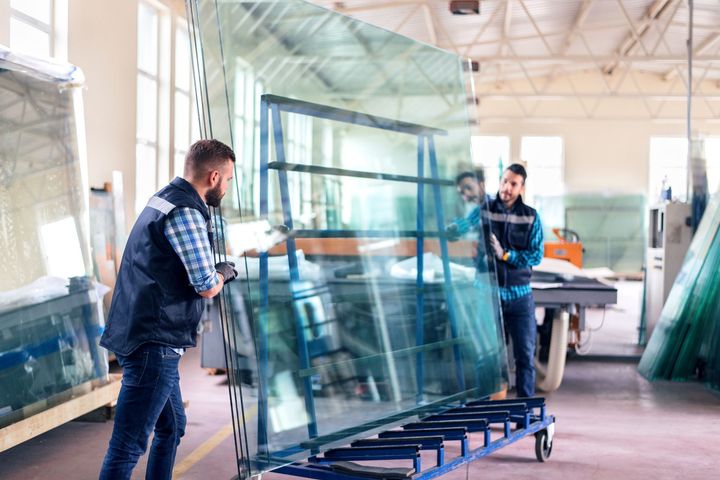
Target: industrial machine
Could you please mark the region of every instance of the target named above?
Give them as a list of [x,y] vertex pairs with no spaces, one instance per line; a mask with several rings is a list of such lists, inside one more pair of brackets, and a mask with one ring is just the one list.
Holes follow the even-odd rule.
[[550,258],[554,258],[568,261],[579,268],[582,268],[583,256],[584,249],[577,232],[567,229],[553,228],[552,230],[558,241],[546,241],[544,244],[544,257]]
[[588,307],[603,307],[617,302],[617,289],[597,279],[587,278],[580,275],[560,274],[547,272],[533,271],[532,282],[535,305],[546,309],[545,321],[539,328],[539,357],[536,363],[538,389],[548,392],[556,390],[560,386],[564,371],[567,349],[570,342],[570,334],[577,336],[585,330],[585,312]]
[[684,203],[666,203],[649,208],[649,220],[648,245],[646,258],[645,310],[646,314],[645,339],[649,339],[659,318],[664,304],[681,267],[692,238],[692,233],[690,220],[691,214],[691,205]]

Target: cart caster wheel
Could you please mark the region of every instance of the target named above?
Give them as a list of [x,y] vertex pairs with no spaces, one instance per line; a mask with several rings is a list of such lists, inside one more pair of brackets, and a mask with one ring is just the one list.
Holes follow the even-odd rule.
[[549,439],[547,430],[541,430],[535,434],[536,441],[535,442],[535,451],[536,457],[539,462],[544,462],[550,457],[552,450],[552,443]]

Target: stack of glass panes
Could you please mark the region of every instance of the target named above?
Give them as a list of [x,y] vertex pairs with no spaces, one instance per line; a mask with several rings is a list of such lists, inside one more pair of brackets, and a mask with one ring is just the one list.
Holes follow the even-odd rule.
[[[192,0],[188,2],[194,44],[193,55],[205,135],[232,144],[237,155],[235,184],[225,197],[217,230],[225,240],[217,249],[240,257],[239,223],[266,219],[272,224],[293,224],[295,239],[273,250],[266,260],[255,253],[237,259],[241,280],[230,285],[235,294],[224,296],[225,328],[239,469],[242,478],[387,429],[420,413],[501,391],[506,377],[506,355],[496,284],[487,268],[475,268],[477,255],[487,255],[481,229],[473,238],[446,244],[443,225],[466,211],[453,183],[456,175],[472,166],[466,86],[460,57],[302,1]],[[246,361],[236,361],[240,354],[251,356],[252,374],[248,374]],[[293,241],[299,252],[288,257]]]
[[540,196],[535,198],[535,205],[542,218],[547,241],[552,241],[556,238],[552,232],[552,227],[563,227],[577,232],[584,247],[583,264],[584,268],[606,267],[618,272],[638,272],[642,271],[646,240],[646,229],[645,224],[647,213],[645,197],[641,195],[636,195],[605,193],[570,193],[557,196]]
[[107,360],[105,351],[96,345],[103,325],[102,308],[88,274],[92,271],[89,248],[86,176],[78,142],[83,135],[81,90],[83,77],[74,66],[55,64],[19,56],[0,48],[0,168],[0,308],[0,428],[92,389],[92,380],[107,379]]
[[640,373],[650,379],[686,380],[698,374],[706,377],[710,384],[716,388],[720,387],[720,284],[717,277],[720,270],[720,200],[716,195],[708,206],[693,239],[681,269],[664,306],[657,326],[650,339],[639,366]]

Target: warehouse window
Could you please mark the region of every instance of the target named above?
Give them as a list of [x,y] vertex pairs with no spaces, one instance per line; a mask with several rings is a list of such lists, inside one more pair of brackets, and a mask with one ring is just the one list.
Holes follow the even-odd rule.
[[188,147],[200,137],[196,102],[194,96],[189,35],[186,20],[181,16],[173,15],[167,6],[157,2],[144,1],[138,3],[137,100],[136,149],[136,214],[143,209],[149,197],[176,175],[181,177],[184,167],[184,160]]
[[486,192],[492,196],[498,191],[499,181],[503,171],[509,165],[510,151],[510,137],[506,136],[473,136],[471,140],[472,146],[473,165],[484,170],[486,185]]
[[520,158],[525,163],[528,175],[528,181],[524,198],[528,203],[532,203],[534,197],[543,196],[556,196],[564,194],[564,150],[563,139],[558,136],[527,136],[521,138],[520,151]]
[[174,80],[174,124],[173,143],[174,147],[173,162],[174,176],[183,176],[184,160],[188,147],[200,138],[199,129],[199,124],[193,90],[190,45],[186,22],[178,20],[175,30]]
[[664,181],[672,190],[672,197],[686,202],[687,196],[687,139],[682,137],[650,137],[650,144],[648,197],[650,205],[661,201],[661,193]]
[[[288,163],[312,164],[312,148],[313,118],[305,115],[289,115],[286,129],[287,135],[286,152]],[[311,176],[299,173],[289,173],[288,179],[292,196],[291,200],[297,211],[297,219],[301,225],[308,227],[312,226],[313,214],[313,205]]]
[[62,60],[67,60],[67,13],[68,7],[67,0],[10,0],[10,46],[13,50],[38,57],[55,57]]
[[[650,142],[649,182],[648,194],[649,202],[653,204],[661,201],[661,193],[664,181],[672,190],[672,198],[682,201],[687,201],[688,166],[687,161],[687,139],[683,137],[651,137]],[[703,139],[706,164],[706,170],[709,194],[715,194],[720,186],[720,137],[706,137]]]
[[[237,59],[235,71],[234,88],[232,92],[233,98],[233,149],[238,159],[250,159],[254,156],[253,161],[240,161],[236,163],[235,176],[232,187],[236,184],[239,188],[240,196],[239,200],[241,205],[253,205],[256,212],[259,211],[259,195],[255,195],[254,189],[259,183],[260,97],[264,88],[262,82],[256,79],[255,73],[249,65]],[[272,152],[273,142],[269,142],[269,147]],[[271,209],[273,204],[271,197],[270,201]],[[234,191],[232,195],[238,195]]]
[[157,190],[158,176],[158,165],[159,137],[158,132],[159,114],[160,78],[160,29],[161,13],[159,9],[146,3],[140,2],[138,9],[138,37],[137,60],[138,64],[137,87],[136,151],[136,213],[140,214],[148,199]]

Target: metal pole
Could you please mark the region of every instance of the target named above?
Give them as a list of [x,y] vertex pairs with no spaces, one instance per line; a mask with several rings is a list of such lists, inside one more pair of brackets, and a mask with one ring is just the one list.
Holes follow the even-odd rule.
[[[689,13],[688,22],[688,37],[686,42],[687,50],[687,73],[688,77],[687,88],[687,144],[687,197],[688,201],[692,202],[692,195],[691,195],[693,175],[692,160],[692,70],[693,44],[692,40],[693,36],[693,17],[694,9],[693,0],[688,0]],[[693,232],[697,228],[695,216],[691,215]]]
[[[417,185],[417,214],[416,225],[417,229],[416,250],[417,265],[416,286],[416,346],[421,348],[424,344],[424,280],[423,275],[424,263],[424,185],[421,180]],[[418,405],[422,403],[424,399],[424,354],[421,349],[416,355],[416,384],[417,390],[416,397],[416,401]],[[419,178],[424,178],[424,163],[425,137],[419,134],[417,149],[417,174]]]

